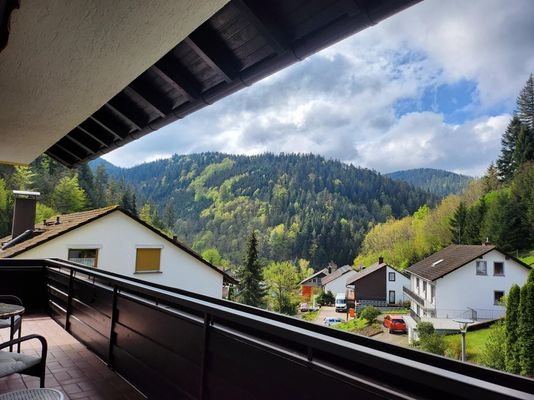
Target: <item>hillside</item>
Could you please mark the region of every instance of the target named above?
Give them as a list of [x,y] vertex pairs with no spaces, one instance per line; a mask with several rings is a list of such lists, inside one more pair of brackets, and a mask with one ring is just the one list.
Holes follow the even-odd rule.
[[421,168],[394,172],[384,175],[392,179],[406,182],[416,187],[427,191],[440,197],[444,197],[450,194],[457,194],[462,192],[467,186],[472,179],[471,177],[443,170],[426,168]]
[[148,201],[159,212],[154,221],[171,229],[181,240],[200,252],[214,248],[225,258],[234,263],[240,262],[245,241],[250,231],[256,228],[260,242],[260,253],[265,259],[276,260],[308,259],[316,269],[332,260],[340,266],[352,262],[369,227],[390,217],[398,218],[412,213],[425,203],[434,203],[435,197],[403,182],[395,181],[366,169],[359,168],[313,155],[273,155],[243,156],[214,153],[204,153],[191,155],[176,155],[169,159],[146,163],[132,168],[108,171],[109,175],[118,174],[125,183],[134,187],[139,208]]

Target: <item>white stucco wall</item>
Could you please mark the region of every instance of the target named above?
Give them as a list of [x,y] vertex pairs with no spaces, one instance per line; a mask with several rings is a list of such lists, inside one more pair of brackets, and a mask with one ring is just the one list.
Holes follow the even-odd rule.
[[[395,291],[395,303],[398,304],[402,303],[405,299],[403,291],[403,286],[410,287],[410,281],[407,277],[391,268],[392,267],[387,266],[386,273],[386,301],[389,301],[389,291]],[[390,272],[395,274],[395,281],[389,281],[389,274]]]
[[346,283],[348,278],[349,278],[354,274],[356,274],[356,271],[350,271],[328,283],[323,286],[323,290],[326,292],[331,291],[334,295],[338,293],[346,293],[347,288],[346,287]]
[[[68,259],[68,248],[98,248],[98,268],[152,282],[220,298],[222,298],[223,276],[197,259],[119,211],[114,212],[21,254],[14,258],[55,258]],[[135,273],[136,247],[157,247],[161,249],[160,272],[152,273]]]

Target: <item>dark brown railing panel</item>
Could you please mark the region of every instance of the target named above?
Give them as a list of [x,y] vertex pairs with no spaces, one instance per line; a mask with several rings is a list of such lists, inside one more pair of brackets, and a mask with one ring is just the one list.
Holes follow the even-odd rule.
[[[483,368],[312,324],[293,318],[225,301],[141,281],[57,260],[45,260],[40,268],[48,273],[42,275],[41,302],[49,301],[52,316],[65,325],[75,337],[94,351],[111,366],[151,399],[190,398],[194,399],[243,398],[322,398],[336,396],[364,398],[480,398],[489,399],[512,398],[531,398],[534,391],[534,380]],[[0,290],[7,289],[2,284],[3,279],[20,272],[15,266],[9,270],[0,268]]]

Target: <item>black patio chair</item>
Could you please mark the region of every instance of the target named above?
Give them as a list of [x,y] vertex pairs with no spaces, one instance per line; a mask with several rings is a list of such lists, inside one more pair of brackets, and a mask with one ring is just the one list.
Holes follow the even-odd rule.
[[27,375],[35,376],[40,378],[40,387],[44,388],[45,383],[46,361],[48,347],[46,339],[42,336],[33,334],[12,340],[0,344],[0,350],[28,340],[36,339],[41,342],[41,356],[39,357],[26,354],[4,351],[0,351],[0,377],[8,376],[17,373]]
[[[14,326],[12,330],[10,330],[10,340],[13,340],[17,331],[18,331],[18,338],[22,337],[21,336],[22,316],[14,316]],[[0,295],[0,303],[13,304],[23,306],[21,299],[16,296],[12,295]],[[5,319],[0,319],[0,329],[11,328],[11,318],[7,318]],[[20,344],[17,345],[17,351],[20,352]],[[9,349],[12,351],[12,348]]]

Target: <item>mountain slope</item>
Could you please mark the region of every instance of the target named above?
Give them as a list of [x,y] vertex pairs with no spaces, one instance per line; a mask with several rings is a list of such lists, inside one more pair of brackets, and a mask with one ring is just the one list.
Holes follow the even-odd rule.
[[406,182],[416,187],[434,194],[440,197],[444,197],[450,194],[457,194],[462,192],[473,178],[466,176],[443,170],[426,168],[421,168],[394,172],[384,175],[392,179]]
[[147,201],[155,205],[163,225],[170,227],[180,239],[200,252],[215,247],[226,258],[235,263],[240,262],[246,238],[252,229],[256,229],[260,240],[260,254],[268,260],[309,259],[315,269],[331,261],[341,264],[352,263],[365,233],[372,224],[394,217],[409,215],[425,203],[433,203],[434,197],[403,182],[394,181],[370,170],[359,168],[313,155],[280,155],[266,154],[255,156],[227,155],[216,152],[181,156],[176,155],[171,158],[120,170],[120,177],[135,187],[139,205]]

